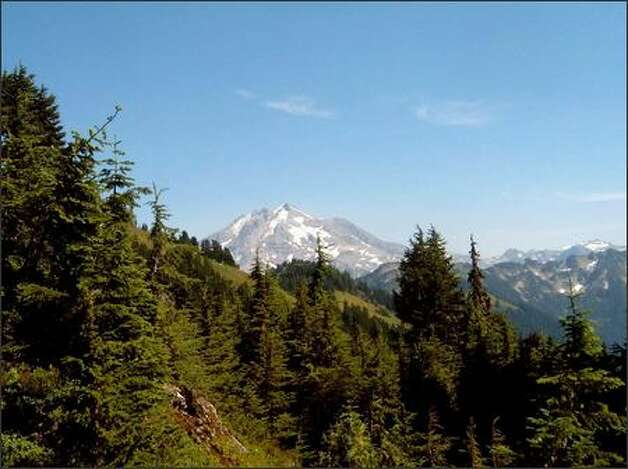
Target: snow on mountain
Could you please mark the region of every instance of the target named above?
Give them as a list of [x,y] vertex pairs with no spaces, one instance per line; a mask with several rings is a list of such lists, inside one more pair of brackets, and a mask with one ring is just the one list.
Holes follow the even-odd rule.
[[572,256],[582,256],[592,253],[603,252],[609,249],[622,251],[626,249],[625,246],[618,246],[608,242],[597,239],[581,243],[561,247],[560,249],[551,249],[522,251],[515,249],[509,249],[501,255],[483,260],[482,265],[489,266],[506,262],[522,263],[528,260],[533,260],[542,263],[554,261],[561,261],[567,259]]
[[597,252],[607,250],[611,245],[612,244],[599,240],[595,240],[589,242],[584,245],[585,248],[590,250],[594,252]]
[[[574,292],[581,295],[578,301],[581,308],[592,311],[592,317],[599,332],[607,343],[623,342],[626,328],[626,253],[611,246],[605,249],[545,262],[529,259],[520,262],[514,261],[496,263],[484,269],[486,288],[502,303],[497,305],[498,310],[511,309],[511,318],[523,332],[542,329],[553,334],[560,331],[558,319],[565,314],[568,303],[565,296],[569,291],[570,281]],[[387,263],[361,278],[370,287],[391,291],[397,287],[398,263]],[[469,264],[468,260],[457,265],[462,286],[466,286]],[[570,251],[573,246],[569,246],[560,252]],[[517,259],[517,253],[510,257]]]
[[334,265],[355,275],[361,275],[372,271],[382,264],[397,260],[401,257],[404,247],[398,244],[383,241],[342,218],[318,219],[288,204],[284,204],[273,210],[265,208],[248,213],[239,217],[227,227],[209,236],[208,239],[216,239],[224,247],[229,248],[238,264],[245,270],[249,270],[254,259],[258,247],[262,261],[272,266],[294,259],[314,260],[315,256],[316,238],[320,237]]

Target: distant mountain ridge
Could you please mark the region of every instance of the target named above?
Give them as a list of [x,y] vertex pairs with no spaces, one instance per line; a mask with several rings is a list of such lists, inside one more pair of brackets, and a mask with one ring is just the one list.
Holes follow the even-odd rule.
[[[565,314],[567,304],[566,295],[570,276],[574,284],[574,290],[580,294],[580,306],[593,312],[592,319],[596,322],[599,332],[607,342],[622,342],[626,334],[626,252],[609,247],[595,250],[588,249],[585,254],[572,254],[543,262],[528,258],[494,264],[484,268],[485,282],[488,290],[499,300],[498,309],[510,310],[509,314],[520,330],[527,332],[542,328],[546,333],[556,334],[559,329],[558,318]],[[391,290],[396,288],[398,263],[387,263],[361,278],[370,287]],[[467,262],[457,262],[456,267],[460,275],[461,285],[466,288],[466,275],[470,266]]]
[[[236,260],[244,270],[249,270],[255,256],[255,251],[259,247],[261,259],[273,267],[293,259],[314,260],[316,236],[320,235],[335,266],[357,277],[372,272],[383,264],[399,261],[406,247],[398,243],[383,241],[343,218],[318,218],[308,214],[292,205],[285,203],[275,209],[262,208],[240,216],[225,228],[208,236],[208,239],[215,239],[224,247],[228,247]],[[536,249],[525,251],[512,248],[497,256],[481,259],[481,264],[484,268],[505,262],[524,263],[528,260],[533,260],[541,263],[564,260],[574,255],[581,255],[613,249],[621,251],[627,248],[597,239],[556,249]],[[453,253],[454,262],[468,262],[468,255]]]
[[238,264],[245,270],[249,269],[255,257],[255,252],[259,248],[261,260],[274,267],[284,262],[294,259],[313,260],[315,256],[316,239],[319,235],[334,266],[357,276],[362,275],[372,271],[382,264],[400,259],[404,249],[400,244],[383,241],[343,218],[316,218],[289,204],[285,203],[273,210],[265,208],[248,213],[239,217],[227,227],[209,236],[208,239],[215,239],[224,247],[228,247]]
[[[548,249],[524,251],[516,249],[508,249],[502,255],[488,258],[481,261],[484,266],[494,265],[499,263],[508,262],[523,263],[527,260],[533,260],[542,263],[552,261],[561,261],[575,255],[586,255],[590,253],[601,252],[611,249],[619,251],[625,250],[626,246],[621,246],[597,239],[585,242],[566,246],[559,249]],[[456,256],[456,260],[459,260],[459,256]]]

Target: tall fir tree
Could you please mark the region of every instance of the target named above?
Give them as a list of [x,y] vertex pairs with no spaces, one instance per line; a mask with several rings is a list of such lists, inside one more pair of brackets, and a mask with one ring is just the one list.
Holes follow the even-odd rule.
[[351,330],[351,352],[354,359],[356,368],[352,386],[352,406],[358,411],[367,427],[372,443],[378,456],[378,461],[384,466],[398,466],[411,464],[413,453],[411,446],[415,435],[409,428],[409,420],[400,399],[398,365],[395,355],[381,334],[372,338],[356,326]]
[[470,238],[471,249],[469,253],[471,261],[471,268],[468,274],[467,279],[469,285],[468,302],[474,307],[487,314],[491,311],[491,299],[484,285],[484,275],[479,265],[480,254],[477,248],[477,244],[472,235]]
[[[62,156],[66,149],[59,134],[49,130],[60,121],[55,104],[43,110],[37,104],[38,91],[33,78],[21,65],[10,73],[2,73],[2,108],[0,134],[1,139],[0,182],[2,218],[3,341],[3,359],[27,360],[34,364],[41,360],[55,360],[64,349],[63,341],[69,337],[63,331],[62,312],[72,303],[58,277],[52,275],[55,264],[55,237],[60,234],[51,223],[52,215],[49,207],[57,205],[55,190],[59,183]],[[56,311],[44,315],[43,310]],[[55,98],[48,96],[52,104]]]
[[465,312],[465,302],[451,258],[447,254],[443,237],[432,227],[426,236],[419,226],[400,264],[398,282],[399,288],[394,293],[395,306],[399,317],[403,322],[401,360],[403,371],[401,378],[403,400],[409,410],[423,416],[427,414],[431,406],[435,406],[440,416],[448,419],[457,406],[457,391],[462,357],[461,352],[464,342],[462,337]]
[[366,426],[361,420],[359,414],[352,411],[341,414],[338,419],[325,435],[322,445],[323,448],[319,455],[319,460],[317,465],[328,467],[379,467],[381,464],[372,443]]
[[498,468],[510,466],[514,461],[516,457],[516,453],[508,446],[504,435],[497,426],[498,416],[492,421],[491,432],[491,440],[489,450],[490,457],[493,468]]
[[579,309],[576,304],[577,294],[574,292],[570,280],[569,313],[561,321],[565,336],[564,342],[560,345],[560,360],[557,373],[538,378],[539,384],[550,387],[550,395],[539,411],[537,416],[529,418],[533,435],[527,440],[538,458],[539,463],[555,466],[587,465],[604,466],[621,464],[625,461],[622,456],[609,450],[605,444],[609,435],[625,431],[625,418],[610,410],[603,397],[611,391],[625,386],[625,382],[599,367],[599,361],[603,352],[603,345],[585,311]]
[[236,296],[229,298],[226,292],[220,291],[210,291],[206,286],[202,291],[204,300],[201,306],[201,313],[206,321],[206,328],[204,332],[206,344],[204,354],[209,378],[209,389],[210,397],[216,400],[221,399],[233,392],[240,385],[243,378],[241,371],[241,365],[238,351],[240,336],[238,330],[238,321],[241,306]]
[[[517,342],[516,336],[512,327],[504,316],[493,311],[490,297],[484,285],[484,276],[479,266],[479,254],[475,240],[471,236],[471,269],[467,277],[468,285],[465,330],[463,331],[464,345],[462,358],[463,368],[461,373],[459,390],[461,411],[465,419],[473,418],[476,426],[475,437],[482,442],[488,441],[492,434],[492,423],[496,416],[509,412],[510,404],[507,397],[508,372],[516,356]],[[487,389],[484,383],[488,382],[495,383]]]
[[[89,389],[93,380],[86,355],[90,348],[89,336],[85,332],[88,316],[90,298],[81,287],[94,262],[100,226],[106,217],[102,210],[98,185],[95,179],[96,154],[100,149],[98,140],[104,130],[113,120],[118,111],[85,138],[75,132],[71,144],[65,145],[54,98],[43,88],[35,88],[33,77],[21,67],[12,73],[2,73],[2,156],[3,280],[3,361],[7,360],[9,376],[3,407],[7,431],[13,431],[17,441],[34,448],[42,448],[39,454],[48,458],[46,462],[56,464],[74,464],[91,460],[91,448],[99,439],[91,416],[95,400]],[[23,380],[34,375],[41,383],[34,395]]]
[[468,465],[474,469],[484,467],[484,459],[481,452],[480,445],[477,440],[475,423],[473,418],[471,418],[467,427],[466,432],[465,445]]
[[316,264],[310,281],[309,292],[310,303],[314,305],[325,295],[325,280],[329,270],[329,258],[326,252],[320,235],[317,235],[316,244]]
[[429,410],[427,416],[427,420],[426,431],[419,434],[417,452],[421,465],[425,465],[431,467],[448,466],[448,455],[451,450],[453,443],[453,438],[445,434],[440,422],[437,411],[433,405]]
[[464,315],[464,299],[451,258],[446,252],[444,239],[432,226],[426,236],[420,228],[414,236],[400,264],[398,281],[399,287],[395,294],[395,306],[400,318],[410,326],[409,336],[415,341],[419,338],[438,337],[448,343],[454,343],[458,337],[461,319]]
[[267,276],[262,263],[258,248],[250,276],[253,283],[253,292],[249,306],[247,332],[246,340],[244,341],[245,361],[252,364],[257,364],[261,363],[262,337],[270,327],[271,314],[270,310],[270,288]]
[[337,329],[335,319],[338,315],[338,308],[333,294],[325,289],[325,281],[329,272],[329,258],[322,243],[321,236],[317,236],[316,264],[311,276],[309,287],[309,300],[312,311],[312,361],[316,366],[331,367],[336,364],[338,351],[337,342]]
[[311,331],[312,311],[309,303],[307,285],[303,281],[297,288],[295,295],[296,300],[294,305],[291,309],[288,318],[286,330],[286,341],[288,356],[288,366],[294,372],[296,377],[302,377],[307,367],[308,361],[311,355],[311,344],[312,338]]
[[150,233],[151,234],[152,248],[149,267],[149,277],[155,287],[159,283],[157,276],[166,253],[166,248],[168,240],[168,229],[166,222],[170,216],[166,206],[162,203],[161,198],[166,189],[158,189],[153,181],[152,190],[153,199],[149,203],[153,216],[153,221]]
[[80,285],[88,304],[88,318],[83,332],[89,337],[88,368],[93,380],[95,405],[94,412],[97,431],[97,443],[93,449],[97,464],[124,464],[130,461],[136,448],[144,446],[151,430],[138,424],[163,398],[161,387],[165,374],[166,350],[162,342],[156,338],[152,322],[155,306],[155,300],[145,280],[146,272],[143,262],[132,249],[129,232],[132,212],[143,189],[135,187],[129,174],[131,162],[118,159],[122,155],[115,141],[112,157],[104,161],[105,166],[100,175],[100,183],[105,192],[104,207],[104,222],[101,226],[95,250],[96,257],[92,270],[87,272]]

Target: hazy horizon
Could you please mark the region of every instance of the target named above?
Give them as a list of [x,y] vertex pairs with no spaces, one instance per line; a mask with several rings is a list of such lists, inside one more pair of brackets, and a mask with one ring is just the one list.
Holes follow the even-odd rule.
[[[462,248],[458,250],[453,249],[447,233],[442,232],[436,225],[437,230],[441,231],[444,236],[449,250],[451,254],[462,255],[467,254],[469,241],[469,236],[473,235],[478,245],[483,258],[497,256],[502,254],[508,249],[512,248],[526,251],[538,249],[543,250],[558,250],[569,247],[575,244],[582,244],[591,241],[599,240],[609,242],[614,245],[620,247],[626,247],[625,240],[614,241],[609,239],[602,239],[599,237],[576,239],[570,243],[547,245],[543,245],[529,248],[518,246],[510,246],[501,251],[492,253],[487,256],[483,248],[483,244],[476,233],[469,233],[466,238],[467,246],[464,245],[464,239],[461,244]],[[314,213],[299,205],[286,201],[276,205],[264,207],[257,207],[234,215],[230,221],[224,225],[219,227],[212,231],[202,234],[201,238],[210,238],[213,234],[226,228],[236,220],[241,217],[250,213],[266,209],[272,212],[287,204],[294,208],[318,219],[342,218],[354,223],[351,219],[343,215],[335,214],[322,215]],[[406,239],[398,240],[381,238],[375,231],[370,233],[385,241],[393,242],[408,246],[409,242],[416,230],[417,224],[415,225]],[[431,223],[419,223],[418,226],[424,229],[428,229]],[[365,227],[358,225],[359,229]],[[189,235],[197,235],[193,233]]]

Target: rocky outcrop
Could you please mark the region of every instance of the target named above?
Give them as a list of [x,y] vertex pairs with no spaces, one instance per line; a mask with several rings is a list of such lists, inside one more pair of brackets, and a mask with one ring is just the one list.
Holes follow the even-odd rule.
[[222,422],[213,404],[203,397],[186,388],[168,384],[163,387],[172,398],[171,402],[178,422],[197,443],[204,446],[212,453],[217,454],[223,464],[228,465],[234,465],[239,464],[234,455],[246,453],[247,449],[230,431]]

